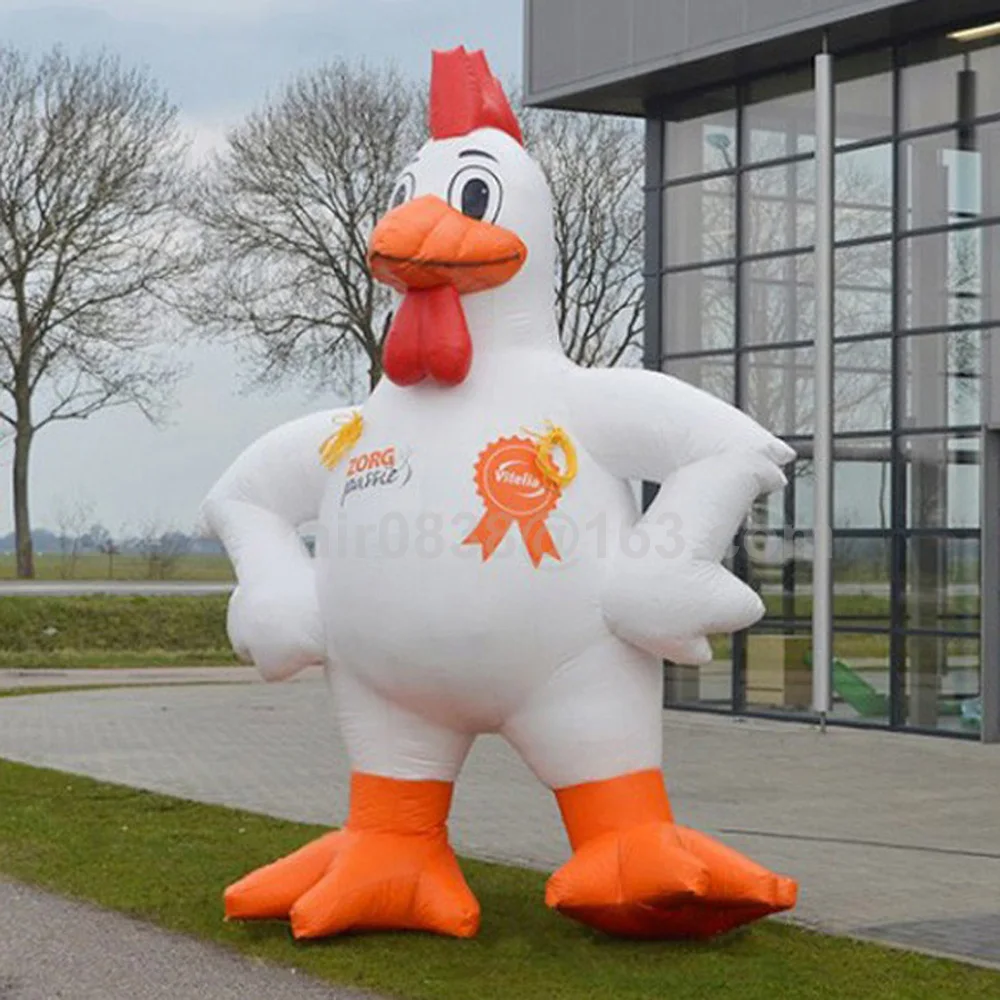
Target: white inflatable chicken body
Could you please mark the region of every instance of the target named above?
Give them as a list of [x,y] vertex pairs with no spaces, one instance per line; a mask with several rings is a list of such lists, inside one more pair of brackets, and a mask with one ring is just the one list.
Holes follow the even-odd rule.
[[[553,311],[554,244],[546,179],[522,146],[517,121],[481,53],[434,53],[429,140],[405,171],[369,246],[372,272],[404,295],[383,351],[385,376],[363,407],[304,418],[268,434],[245,452],[210,493],[204,512],[235,563],[239,584],[229,611],[233,644],[273,680],[312,664],[326,664],[354,774],[346,827],[230,886],[225,899],[230,918],[289,918],[297,937],[318,937],[350,930],[413,928],[466,937],[478,928],[479,910],[448,844],[446,824],[453,784],[476,734],[501,733],[557,796],[574,854],[547,887],[548,905],[608,933],[649,937],[705,937],[793,905],[796,887],[702,834],[674,825],[661,774],[662,659],[695,664],[711,659],[706,634],[747,628],[764,610],[757,596],[723,568],[720,561],[756,495],[781,487],[791,451],[741,412],[666,375],[636,370],[584,370],[568,362],[561,349]],[[653,507],[640,517],[629,481],[662,483]],[[315,560],[303,548],[297,528],[314,520],[319,526]]]

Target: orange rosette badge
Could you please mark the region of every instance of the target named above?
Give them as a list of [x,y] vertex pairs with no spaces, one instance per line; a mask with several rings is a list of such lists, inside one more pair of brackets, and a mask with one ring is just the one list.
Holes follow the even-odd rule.
[[538,444],[527,438],[509,437],[495,440],[480,453],[475,470],[476,489],[486,508],[486,512],[471,533],[464,539],[463,544],[481,544],[483,561],[488,560],[500,544],[513,523],[517,523],[524,543],[534,566],[538,567],[546,553],[557,560],[561,558],[545,522],[561,498],[561,486],[543,473],[538,465]]

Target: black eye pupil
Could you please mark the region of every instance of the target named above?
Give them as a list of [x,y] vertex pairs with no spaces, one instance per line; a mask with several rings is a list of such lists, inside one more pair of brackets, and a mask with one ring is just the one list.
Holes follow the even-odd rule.
[[489,206],[489,188],[485,181],[478,178],[473,178],[466,182],[462,189],[461,202],[463,214],[478,220],[483,219]]
[[391,204],[391,208],[396,208],[402,205],[406,199],[406,186],[401,184],[397,188],[394,193]]

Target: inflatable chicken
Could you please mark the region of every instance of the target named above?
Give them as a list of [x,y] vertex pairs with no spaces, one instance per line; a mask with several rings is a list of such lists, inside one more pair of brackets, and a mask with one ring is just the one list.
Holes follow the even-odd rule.
[[[611,934],[653,938],[705,938],[794,905],[796,886],[709,837],[674,822],[661,771],[663,658],[690,665],[712,658],[706,635],[746,628],[763,614],[759,597],[722,567],[722,558],[756,496],[780,488],[792,451],[740,412],[673,377],[640,370],[588,370],[575,367],[561,351],[553,310],[554,243],[547,180],[523,147],[519,124],[481,52],[458,50],[434,54],[429,113],[431,138],[406,168],[368,247],[371,272],[402,295],[384,346],[385,376],[362,407],[317,414],[279,428],[248,448],[211,491],[203,513],[232,558],[238,577],[227,620],[234,647],[269,679],[283,679],[309,665],[325,664],[352,768],[349,815],[343,828],[242,879],[225,893],[228,918],[286,918],[300,939],[377,929],[416,929],[463,937],[476,933],[480,910],[449,845],[446,825],[454,783],[477,734],[501,734],[556,796],[573,854],[548,883],[546,903],[569,917]],[[644,479],[662,484],[654,504],[640,516],[633,484]],[[314,559],[302,543],[299,527],[318,524]]]

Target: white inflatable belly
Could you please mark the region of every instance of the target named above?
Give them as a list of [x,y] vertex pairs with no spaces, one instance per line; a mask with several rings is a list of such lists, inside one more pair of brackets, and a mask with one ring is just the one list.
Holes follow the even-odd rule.
[[540,481],[529,429],[543,428],[549,416],[522,406],[505,418],[474,421],[443,413],[428,426],[427,415],[366,413],[363,439],[331,473],[322,511],[318,552],[320,597],[336,661],[399,694],[400,684],[430,695],[446,684],[450,698],[466,678],[471,690],[483,691],[483,678],[495,675],[505,697],[518,697],[517,676],[532,677],[562,664],[605,633],[598,596],[609,551],[608,536],[617,537],[637,516],[628,486],[611,478],[580,450],[578,474],[561,490]]

